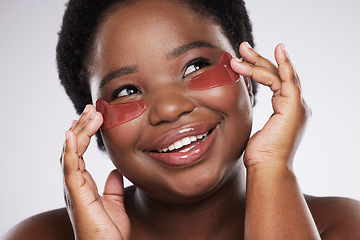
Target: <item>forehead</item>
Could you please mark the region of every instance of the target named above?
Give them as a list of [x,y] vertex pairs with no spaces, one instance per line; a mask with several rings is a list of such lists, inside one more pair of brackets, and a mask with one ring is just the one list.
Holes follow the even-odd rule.
[[113,11],[107,16],[99,28],[95,42],[95,56],[100,57],[103,64],[112,64],[105,61],[114,59],[115,55],[118,60],[131,62],[131,58],[136,59],[145,55],[154,58],[160,57],[178,47],[179,45],[194,41],[200,41],[207,42],[219,48],[226,47],[230,45],[228,41],[222,32],[221,28],[208,17],[196,13],[183,3],[175,1],[157,0],[141,0],[131,4],[121,4],[115,7]]

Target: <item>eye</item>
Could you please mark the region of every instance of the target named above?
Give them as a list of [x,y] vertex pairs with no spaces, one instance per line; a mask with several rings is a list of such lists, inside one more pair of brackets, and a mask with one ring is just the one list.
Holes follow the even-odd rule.
[[198,59],[193,60],[187,64],[187,65],[184,72],[183,77],[185,77],[190,74],[199,70],[205,67],[210,65],[210,61],[206,59],[202,58],[198,58]]
[[126,85],[124,86],[123,86],[114,91],[112,95],[112,100],[114,100],[118,98],[124,97],[135,94],[141,93],[141,92],[136,86],[130,85]]

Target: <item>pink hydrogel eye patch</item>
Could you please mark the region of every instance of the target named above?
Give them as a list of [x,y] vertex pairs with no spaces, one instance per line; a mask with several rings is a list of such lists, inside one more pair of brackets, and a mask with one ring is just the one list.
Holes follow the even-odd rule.
[[146,107],[146,103],[142,100],[133,102],[132,103],[118,104],[111,105],[101,98],[96,101],[96,108],[103,116],[104,121],[102,126],[102,130],[106,130],[121,124],[132,120],[138,117],[145,111]]
[[189,83],[189,88],[196,90],[204,90],[237,82],[240,78],[238,74],[231,69],[230,65],[230,61],[232,57],[228,52],[223,52],[220,57],[219,63],[207,71],[191,79]]

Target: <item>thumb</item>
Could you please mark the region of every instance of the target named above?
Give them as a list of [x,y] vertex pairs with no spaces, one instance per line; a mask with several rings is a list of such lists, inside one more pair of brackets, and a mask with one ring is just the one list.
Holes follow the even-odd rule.
[[119,203],[119,204],[123,204],[124,187],[122,174],[117,170],[115,168],[109,175],[106,182],[104,189],[103,197],[108,200]]

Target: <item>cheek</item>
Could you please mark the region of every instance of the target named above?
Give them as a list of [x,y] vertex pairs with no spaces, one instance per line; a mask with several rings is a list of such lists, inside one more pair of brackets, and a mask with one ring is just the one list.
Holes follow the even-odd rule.
[[142,127],[144,115],[143,115],[135,119],[107,130],[102,130],[102,135],[105,146],[109,155],[111,159],[114,164],[121,172],[126,169],[126,166],[132,166],[128,163],[134,162],[137,154],[136,145],[142,133],[143,125]]
[[236,162],[243,152],[250,137],[252,126],[252,107],[248,91],[242,79],[238,83],[212,89],[211,92],[211,96],[212,96],[208,102],[208,107],[221,114],[224,118],[222,126],[223,126],[222,131],[218,133],[222,135],[222,140],[220,143],[222,151],[220,154],[229,163],[228,167],[233,168],[234,161]]
[[[230,142],[234,144],[226,144],[225,143],[223,155],[230,154],[229,159],[239,158],[250,136],[252,127],[252,107],[249,94],[242,79],[237,83],[215,88],[206,91],[207,93],[207,97],[203,99],[203,103],[207,105],[208,108],[221,114],[224,118],[223,133],[226,138],[226,142]],[[238,146],[234,152],[234,145]]]
[[239,82],[232,84],[225,85],[220,87],[213,88],[205,91],[201,94],[203,97],[204,102],[208,107],[223,113],[228,117],[241,115],[245,118],[249,117],[252,118],[251,113],[251,104],[250,97],[242,77]]
[[218,64],[209,70],[190,80],[189,87],[194,90],[199,90],[198,94],[207,96],[203,103],[213,109],[222,112],[228,116],[233,116],[239,114],[246,118],[251,116],[251,100],[243,77],[239,75],[231,69],[230,64],[232,57],[228,52],[222,53]]

